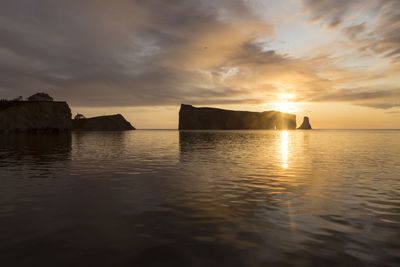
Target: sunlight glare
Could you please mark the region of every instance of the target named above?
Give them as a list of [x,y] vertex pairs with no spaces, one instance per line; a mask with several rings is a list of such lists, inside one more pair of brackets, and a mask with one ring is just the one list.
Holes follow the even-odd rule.
[[283,161],[282,167],[284,168],[288,168],[288,152],[289,154],[288,147],[288,130],[287,132],[286,130],[281,132],[281,145],[282,163]]
[[296,105],[292,102],[290,102],[290,100],[295,98],[295,94],[291,93],[281,93],[279,96],[280,102],[276,103],[274,103],[274,110],[286,113],[293,113],[297,111]]
[[293,113],[297,111],[296,105],[294,103],[290,102],[281,102],[279,103],[275,103],[274,106],[274,110],[275,110],[286,113]]
[[287,101],[294,98],[295,96],[294,94],[288,93],[284,93],[282,94],[278,97],[282,100]]

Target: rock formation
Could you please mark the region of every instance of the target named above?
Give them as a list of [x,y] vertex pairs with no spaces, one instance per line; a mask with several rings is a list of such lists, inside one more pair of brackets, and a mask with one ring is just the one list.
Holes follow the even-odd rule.
[[296,115],[284,113],[276,111],[255,112],[241,111],[235,111],[204,107],[198,108],[188,105],[182,104],[179,113],[179,130],[236,130],[259,129],[296,129]]
[[98,117],[74,119],[72,122],[73,130],[80,131],[115,131],[136,130],[120,113],[116,115],[102,116]]
[[31,101],[0,101],[0,131],[4,132],[48,132],[71,131],[71,110],[66,102]]
[[303,122],[299,128],[297,129],[309,130],[313,129],[312,128],[309,122],[309,119],[306,115],[303,120]]

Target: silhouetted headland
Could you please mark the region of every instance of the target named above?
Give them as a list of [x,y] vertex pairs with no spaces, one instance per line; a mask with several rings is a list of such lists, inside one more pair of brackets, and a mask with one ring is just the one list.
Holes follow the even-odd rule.
[[191,105],[182,104],[179,113],[179,130],[238,130],[261,129],[276,129],[281,130],[296,129],[296,115],[274,111],[255,112],[243,111],[236,111],[205,107],[194,107]]
[[303,122],[299,128],[297,129],[307,130],[311,130],[312,128],[310,124],[309,119],[306,115],[303,120]]
[[136,130],[120,113],[116,115],[112,115],[95,117],[91,118],[81,118],[73,119],[72,122],[73,130],[80,131],[117,131]]
[[0,132],[32,132],[37,133],[46,132],[68,132],[73,130],[86,131],[115,131],[136,130],[121,114],[116,115],[103,116],[86,119],[83,115],[77,119],[72,120],[71,109],[66,102],[53,101],[52,97],[45,93],[37,93],[24,100],[22,96],[10,101],[4,99],[0,100]]
[[71,110],[66,102],[42,101],[0,101],[0,131],[5,132],[50,132],[71,131],[72,127],[71,120]]

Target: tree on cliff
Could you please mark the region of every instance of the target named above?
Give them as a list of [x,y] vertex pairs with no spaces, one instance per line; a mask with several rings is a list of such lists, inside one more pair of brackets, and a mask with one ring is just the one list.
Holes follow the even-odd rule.
[[48,95],[49,94],[43,93],[37,93],[33,95],[28,98],[28,101],[53,101],[53,98]]

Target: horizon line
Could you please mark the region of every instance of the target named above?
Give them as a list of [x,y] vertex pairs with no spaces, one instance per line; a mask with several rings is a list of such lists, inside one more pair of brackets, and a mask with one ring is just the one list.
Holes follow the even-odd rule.
[[[314,128],[310,131],[317,130],[400,130],[400,128]],[[207,130],[183,130],[186,131],[287,131],[302,130],[300,129],[277,130],[273,129],[248,129],[236,130],[211,129]],[[136,128],[136,130],[180,130],[177,128]],[[306,130],[309,131],[311,130]]]

